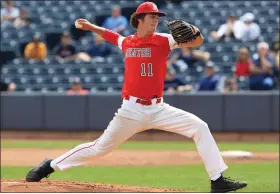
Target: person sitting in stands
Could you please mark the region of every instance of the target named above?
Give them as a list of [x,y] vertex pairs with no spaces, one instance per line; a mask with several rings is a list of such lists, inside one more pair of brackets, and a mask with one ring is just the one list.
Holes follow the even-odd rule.
[[81,81],[79,77],[75,77],[73,81],[72,80],[72,85],[71,89],[70,89],[66,92],[70,95],[76,94],[81,95],[86,95],[88,94],[88,90],[83,89]]

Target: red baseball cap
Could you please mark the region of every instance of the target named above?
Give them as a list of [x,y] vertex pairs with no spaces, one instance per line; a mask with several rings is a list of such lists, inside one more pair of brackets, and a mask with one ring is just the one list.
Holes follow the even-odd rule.
[[147,13],[155,13],[159,15],[160,17],[162,16],[166,16],[166,14],[162,12],[159,12],[159,11],[156,4],[152,2],[145,2],[141,4],[140,4],[137,9],[136,12],[136,14]]

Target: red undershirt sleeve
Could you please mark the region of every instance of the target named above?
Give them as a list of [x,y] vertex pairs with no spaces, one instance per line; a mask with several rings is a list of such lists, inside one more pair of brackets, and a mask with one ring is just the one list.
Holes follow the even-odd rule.
[[118,40],[121,35],[113,31],[106,29],[104,32],[102,37],[107,41],[116,46],[118,46]]

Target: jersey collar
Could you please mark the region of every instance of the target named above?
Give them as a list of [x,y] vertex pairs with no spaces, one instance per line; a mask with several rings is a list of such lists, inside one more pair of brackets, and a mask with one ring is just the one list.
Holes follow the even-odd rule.
[[133,39],[136,40],[147,40],[151,38],[155,35],[155,32],[152,34],[148,36],[142,37],[138,37],[137,32],[133,35]]

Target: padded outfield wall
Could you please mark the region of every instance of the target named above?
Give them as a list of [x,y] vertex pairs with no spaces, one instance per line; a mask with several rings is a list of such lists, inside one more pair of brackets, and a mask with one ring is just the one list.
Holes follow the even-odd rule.
[[[18,93],[1,93],[1,129],[6,130],[15,129],[28,130],[32,129],[47,130],[104,130],[120,106],[122,101],[119,93],[102,93],[83,96],[71,96],[57,93],[51,94],[32,93],[28,94]],[[263,92],[259,93],[247,92],[245,93],[231,94],[207,93],[164,95],[165,102],[169,104],[195,114],[207,122],[212,131],[245,131],[249,132],[260,131],[266,132],[271,131],[279,131],[279,92]]]

